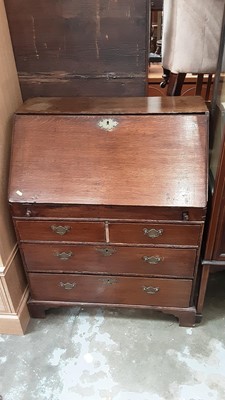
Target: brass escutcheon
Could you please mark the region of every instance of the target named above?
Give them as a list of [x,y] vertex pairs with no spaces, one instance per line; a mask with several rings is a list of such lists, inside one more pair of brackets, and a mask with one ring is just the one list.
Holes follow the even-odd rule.
[[109,247],[105,248],[96,248],[96,251],[102,254],[102,255],[107,257],[108,256],[112,256],[115,252],[116,254],[116,249]]
[[144,291],[148,294],[153,295],[157,293],[158,291],[159,293],[159,287],[154,287],[150,286],[146,287],[148,286],[143,286],[143,291]]
[[73,254],[70,250],[69,252],[55,252],[55,256],[59,258],[60,260],[65,261],[69,259],[73,256]]
[[98,126],[102,129],[109,132],[115,129],[118,124],[119,123],[115,120],[111,118],[105,118],[103,119],[98,122]]
[[52,231],[61,236],[65,235],[66,233],[70,231],[71,227],[69,226],[64,226],[58,225],[60,226],[52,225],[51,226]]
[[118,282],[117,279],[113,278],[101,278],[100,281],[105,285],[110,285],[114,284]]
[[144,235],[145,235],[149,237],[150,238],[156,238],[162,235],[163,233],[163,229],[156,229],[152,228],[152,229],[145,228],[143,229]]

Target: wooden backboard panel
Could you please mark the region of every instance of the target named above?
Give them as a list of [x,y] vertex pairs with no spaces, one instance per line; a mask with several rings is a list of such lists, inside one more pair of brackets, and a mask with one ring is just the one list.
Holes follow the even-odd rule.
[[147,94],[146,82],[148,54],[149,0],[59,0],[5,0],[5,2],[23,98],[38,96],[142,96]]

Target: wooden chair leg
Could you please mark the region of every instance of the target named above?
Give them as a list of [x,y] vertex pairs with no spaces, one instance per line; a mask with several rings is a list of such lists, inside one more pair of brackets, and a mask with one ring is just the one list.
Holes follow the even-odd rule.
[[211,74],[208,75],[207,87],[205,96],[205,100],[208,101],[210,97],[210,92],[212,83],[212,79],[213,75]]
[[170,73],[169,81],[168,86],[167,92],[167,96],[180,96],[181,94],[182,85],[183,85],[185,79],[186,73],[180,73],[176,74],[174,73]]
[[196,95],[200,96],[201,95],[203,82],[204,74],[198,74],[196,87],[195,94]]
[[167,85],[169,81],[170,74],[170,70],[163,68],[163,74],[162,76],[163,80],[160,84],[161,89],[162,88],[165,88]]

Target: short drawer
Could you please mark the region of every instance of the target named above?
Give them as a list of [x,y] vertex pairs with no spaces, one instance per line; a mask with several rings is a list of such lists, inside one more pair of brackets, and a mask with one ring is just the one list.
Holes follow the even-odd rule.
[[109,225],[109,238],[111,243],[125,243],[148,244],[158,244],[179,245],[183,245],[198,246],[202,227],[199,225],[190,225],[168,224],[128,223],[113,223]]
[[182,277],[193,277],[196,255],[196,250],[192,249],[153,248],[141,247],[111,246],[75,245],[53,244],[37,244],[23,243],[21,246],[28,271],[65,272],[80,272],[95,273],[118,274],[129,274],[150,276],[151,275],[164,275]]
[[190,304],[190,299],[192,287],[192,281],[183,279],[164,279],[146,278],[124,277],[101,276],[62,274],[48,274],[30,273],[29,276],[31,293],[32,299],[46,301],[68,301],[82,303],[122,304],[133,305],[159,306],[178,307],[188,307]]
[[52,220],[50,221],[23,221],[17,220],[16,225],[17,231],[21,240],[28,241],[49,241],[82,242],[105,242],[105,228],[104,223],[100,222],[81,222],[59,221]]

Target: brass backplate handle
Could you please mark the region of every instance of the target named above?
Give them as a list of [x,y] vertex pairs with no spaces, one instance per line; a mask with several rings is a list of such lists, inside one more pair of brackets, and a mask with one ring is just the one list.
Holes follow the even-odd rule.
[[72,290],[76,285],[76,283],[71,283],[67,282],[65,283],[61,282],[60,281],[59,286],[65,289],[66,290]]
[[145,228],[143,229],[144,235],[145,235],[149,237],[150,238],[156,238],[162,235],[163,233],[163,229],[156,229],[152,228],[152,229]]
[[60,226],[52,225],[51,226],[52,231],[61,236],[62,236],[69,232],[71,228],[70,226],[64,226],[58,225]]
[[96,248],[96,251],[102,254],[102,255],[107,257],[108,256],[112,256],[115,252],[116,254],[116,249],[110,247],[107,247],[103,248]]
[[65,261],[69,260],[73,255],[72,251],[68,251],[70,252],[55,252],[55,256],[59,258],[60,260]]
[[157,256],[143,256],[142,258],[146,263],[153,264],[159,264],[163,259],[161,257]]
[[144,291],[148,294],[153,295],[157,293],[158,291],[159,293],[160,288],[158,287],[147,286],[149,287],[145,286],[143,286],[143,291]]

